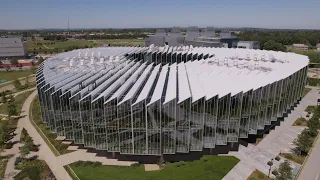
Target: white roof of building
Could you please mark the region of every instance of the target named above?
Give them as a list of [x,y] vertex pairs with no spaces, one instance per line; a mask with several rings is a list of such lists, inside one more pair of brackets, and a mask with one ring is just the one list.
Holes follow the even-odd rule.
[[[212,48],[185,46],[181,47],[156,47],[116,47],[85,49],[68,52],[59,54],[50,58],[43,63],[37,72],[37,82],[40,88],[46,88],[47,92],[54,87],[55,92],[61,90],[65,92],[71,88],[76,92],[80,93],[83,98],[91,95],[94,99],[102,97],[113,99],[115,98],[122,99],[118,104],[131,100],[137,103],[150,98],[150,104],[161,99],[164,104],[176,98],[179,104],[190,97],[193,103],[202,98],[209,99],[216,96],[222,97],[228,94],[235,95],[239,93],[257,89],[281,80],[308,66],[309,60],[307,56],[292,53],[261,50],[243,49]],[[158,61],[151,65],[143,65],[137,58],[135,61],[131,55],[134,53],[142,53],[143,56],[146,52],[155,53],[165,52],[172,53],[191,55],[209,55],[210,58],[178,63],[168,62],[165,66]],[[76,85],[82,81],[88,81],[77,88]],[[96,73],[105,72],[100,76],[96,76]],[[90,74],[95,77],[91,79]],[[163,67],[160,74],[161,65]],[[149,57],[147,61],[151,60]]]
[[177,94],[177,64],[175,63],[170,66],[170,68],[169,77],[167,89],[165,97],[165,101],[162,103],[165,104],[176,98]]
[[[141,92],[136,101],[133,105],[138,103],[146,99],[151,90],[152,86],[154,83],[158,73],[160,67],[158,68],[156,70],[156,67],[153,71],[145,85]],[[168,65],[165,65],[167,66],[162,68],[163,69],[168,67]]]
[[167,75],[168,69],[168,65],[164,65],[166,66],[163,66],[158,79],[156,86],[151,99],[148,105],[149,105],[157,101],[158,100],[160,100],[162,96],[164,88]]
[[178,99],[178,103],[180,103],[189,98],[191,98],[191,94],[190,92],[188,78],[184,62],[178,64],[178,91],[179,95]]

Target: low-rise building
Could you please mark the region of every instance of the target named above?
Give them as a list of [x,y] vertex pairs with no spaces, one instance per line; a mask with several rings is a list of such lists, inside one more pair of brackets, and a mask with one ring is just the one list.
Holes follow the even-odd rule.
[[319,50],[320,52],[320,44],[319,42],[316,46],[318,52]]
[[309,48],[307,45],[303,44],[292,44],[291,48],[294,50],[308,50]]
[[239,41],[237,44],[237,48],[250,49],[260,49],[260,43],[257,41]]
[[27,43],[20,37],[0,37],[0,59],[4,59],[19,58],[25,58],[28,56],[28,52]]
[[216,36],[215,30],[211,27],[207,27],[204,31],[200,32],[198,28],[193,26],[188,28],[185,36],[181,34],[180,28],[173,28],[171,32],[167,33],[164,29],[158,30],[155,35],[150,35],[146,38],[145,43],[146,46],[150,46],[152,43],[156,46],[162,46],[166,45],[173,46],[178,46],[191,45],[197,47],[218,47],[231,48],[235,48],[240,47],[238,48],[255,49],[260,49],[260,45],[259,42],[253,41],[239,41],[238,37],[232,35],[230,31],[226,30],[221,30],[220,34]]

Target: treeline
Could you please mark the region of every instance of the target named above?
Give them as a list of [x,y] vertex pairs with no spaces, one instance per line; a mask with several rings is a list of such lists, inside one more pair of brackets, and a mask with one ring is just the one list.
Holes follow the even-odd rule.
[[44,40],[48,40],[53,41],[57,40],[58,41],[66,41],[67,40],[66,36],[58,35],[46,35],[45,37],[44,35]]
[[240,32],[237,36],[238,36],[240,40],[253,41],[259,41],[262,49],[266,49],[264,47],[266,42],[269,41],[274,41],[277,43],[281,44],[282,46],[287,45],[291,45],[295,43],[299,44],[303,44],[307,45],[311,48],[315,48],[318,42],[319,44],[320,42],[320,31],[316,30],[312,31],[308,30],[302,31],[304,30],[289,30],[285,31],[285,30],[281,31],[277,30],[271,31],[262,31],[254,30],[252,31],[244,31]]

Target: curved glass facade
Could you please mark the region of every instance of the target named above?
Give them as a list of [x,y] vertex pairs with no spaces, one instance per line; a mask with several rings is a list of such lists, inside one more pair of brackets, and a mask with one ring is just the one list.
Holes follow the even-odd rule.
[[[247,138],[251,134],[256,134],[279,118],[301,98],[306,81],[307,67],[307,58],[297,55],[297,60],[292,60],[281,61],[281,56],[265,62],[263,58],[265,51],[249,50],[241,53],[261,53],[260,66],[243,66],[243,60],[239,55],[235,58],[230,56],[235,50],[231,49],[211,48],[162,47],[139,48],[127,47],[109,47],[74,51],[58,55],[44,62],[37,71],[37,87],[43,121],[52,131],[71,140],[76,144],[82,144],[86,147],[132,155],[154,155],[159,156],[163,154],[188,153],[192,151],[201,151],[236,142],[241,138]],[[287,66],[293,71],[282,72],[278,70]],[[296,64],[300,57],[306,63]],[[89,62],[81,65],[72,65],[78,62]],[[84,51],[92,56],[83,55]],[[289,57],[296,58],[291,53]]]

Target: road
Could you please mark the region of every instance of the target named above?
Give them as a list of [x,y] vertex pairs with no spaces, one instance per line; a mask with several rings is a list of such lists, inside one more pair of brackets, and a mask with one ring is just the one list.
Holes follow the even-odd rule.
[[311,154],[306,163],[299,177],[300,180],[320,180],[320,138],[318,138],[314,148],[311,153]]

